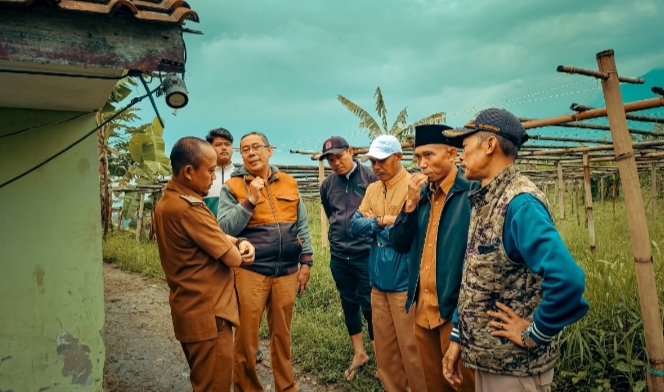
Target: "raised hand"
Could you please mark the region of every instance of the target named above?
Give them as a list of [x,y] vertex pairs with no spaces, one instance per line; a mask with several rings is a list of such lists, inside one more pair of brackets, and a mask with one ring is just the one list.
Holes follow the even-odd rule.
[[422,186],[426,184],[428,180],[427,176],[421,173],[417,173],[412,175],[408,183],[408,190],[407,199],[404,208],[405,212],[409,213],[415,210],[416,206],[420,199]]
[[265,187],[265,183],[263,179],[257,176],[249,185],[249,194],[248,198],[251,203],[255,205],[259,201],[261,190]]

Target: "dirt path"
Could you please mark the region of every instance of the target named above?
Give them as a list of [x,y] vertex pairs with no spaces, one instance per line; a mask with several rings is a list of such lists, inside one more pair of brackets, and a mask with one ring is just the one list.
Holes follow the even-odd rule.
[[[108,264],[104,264],[106,319],[103,335],[106,351],[106,362],[104,372],[104,388],[106,392],[125,391],[191,391],[189,380],[189,370],[179,343],[174,339],[168,299],[169,289],[164,281],[146,278],[140,275],[124,272]],[[296,377],[304,392],[342,391],[338,387],[321,385],[316,378],[295,368]],[[269,349],[265,342],[261,342],[261,349],[265,355],[265,359],[259,366],[259,376],[266,391],[273,391],[273,376],[270,368]]]

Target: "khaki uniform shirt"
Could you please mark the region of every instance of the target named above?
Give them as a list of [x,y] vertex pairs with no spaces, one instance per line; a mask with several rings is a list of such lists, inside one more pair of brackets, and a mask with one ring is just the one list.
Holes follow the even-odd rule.
[[454,165],[453,168],[447,176],[436,189],[431,191],[430,198],[431,208],[420,266],[419,290],[416,309],[416,324],[424,328],[431,329],[436,328],[446,322],[440,316],[440,312],[437,295],[436,278],[436,255],[439,224],[446,198],[456,179],[458,168]]
[[176,339],[182,342],[195,342],[217,338],[216,317],[224,319],[237,327],[239,322],[238,302],[235,287],[235,278],[233,269],[225,265],[220,259],[233,245],[218,225],[216,218],[207,207],[200,196],[192,190],[169,180],[163,196],[156,205],[154,217],[159,251],[161,262],[170,290],[169,300]]

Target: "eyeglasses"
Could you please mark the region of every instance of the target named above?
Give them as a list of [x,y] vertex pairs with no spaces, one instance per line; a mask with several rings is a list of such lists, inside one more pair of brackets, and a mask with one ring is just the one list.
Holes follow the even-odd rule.
[[254,145],[241,148],[240,151],[242,155],[246,155],[250,153],[252,151],[256,153],[262,148],[267,148],[271,146],[267,145],[264,145],[254,144]]

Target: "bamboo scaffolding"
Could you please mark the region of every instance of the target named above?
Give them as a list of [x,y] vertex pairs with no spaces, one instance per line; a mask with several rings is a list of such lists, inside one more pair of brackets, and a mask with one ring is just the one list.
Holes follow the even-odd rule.
[[588,159],[588,154],[587,152],[583,154],[584,174],[584,187],[585,191],[584,195],[586,216],[589,234],[589,239],[590,251],[594,256],[596,251],[595,236],[595,232],[593,216],[593,210],[592,195],[591,186],[590,171]]
[[[605,117],[607,114],[607,108],[600,108],[571,114],[568,114],[544,119],[529,121],[523,123],[524,128],[529,129],[566,123],[588,119],[601,117]],[[630,112],[655,108],[664,106],[664,96],[628,103],[623,106],[625,113]]]
[[[560,65],[557,67],[557,71],[566,73],[583,75],[598,78],[603,80],[607,80],[609,78],[609,74],[601,71],[593,70],[577,67],[566,65]],[[619,76],[618,79],[621,82],[633,84],[644,84],[646,79],[635,77],[627,77]]]
[[650,201],[651,207],[651,218],[654,219],[656,218],[656,210],[657,188],[657,174],[656,167],[655,163],[652,163],[651,170],[651,197]]
[[[577,121],[563,123],[550,126],[563,127],[583,129],[587,129],[605,131],[610,131],[610,127],[606,125],[585,123]],[[628,129],[631,134],[635,134],[651,136],[664,136],[664,132],[659,132],[630,128]],[[519,120],[523,122],[534,121],[538,119],[525,117],[519,117]],[[662,118],[660,122],[664,122]]]
[[559,208],[560,228],[561,234],[564,233],[565,223],[565,202],[564,198],[565,192],[565,185],[563,177],[563,168],[562,163],[560,160],[558,163],[558,191],[560,199],[559,202]]
[[[320,208],[321,230],[321,243],[324,248],[329,248],[328,237],[328,226],[327,217],[324,208],[321,202]],[[325,178],[325,173],[323,161],[319,160],[318,168],[319,172],[318,182],[320,187]]]
[[144,192],[140,192],[140,199],[138,213],[136,232],[136,241],[140,241],[140,238],[142,230],[143,223],[144,207],[144,202],[145,196]]
[[[613,50],[607,50],[596,54],[599,71],[610,75],[607,79],[601,82],[603,92],[606,105],[605,111],[608,118],[614,145],[614,150],[618,164],[625,202],[634,258],[638,290],[645,334],[646,345],[651,368],[660,371],[664,371],[664,339],[662,335],[662,322],[658,300],[650,241],[641,191],[631,139],[627,129],[627,124],[625,114],[629,104],[623,105]],[[664,378],[655,376],[648,371],[647,378],[649,391],[664,392]],[[660,102],[664,97],[659,97]]]
[[[626,119],[632,121],[644,122],[655,123],[664,123],[664,118],[661,118],[644,115],[626,114]],[[596,109],[582,104],[572,103],[570,109],[574,111],[581,112]],[[631,134],[631,129],[630,132]]]

